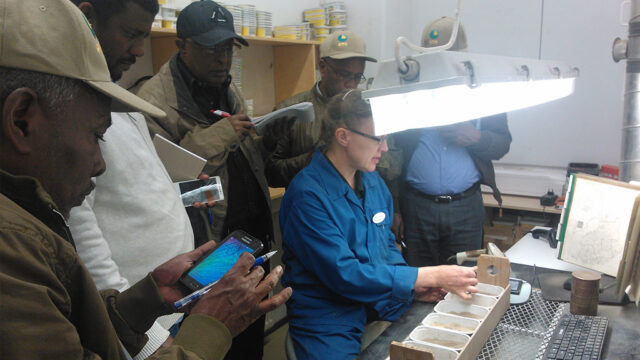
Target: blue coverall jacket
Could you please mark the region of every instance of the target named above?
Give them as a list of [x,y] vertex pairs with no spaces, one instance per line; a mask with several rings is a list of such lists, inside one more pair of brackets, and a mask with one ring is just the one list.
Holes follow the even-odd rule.
[[394,243],[394,236],[390,229],[393,211],[391,196],[385,184],[376,172],[361,174],[361,182],[365,195],[360,199],[322,152],[316,151],[310,164],[299,173],[290,184],[284,197],[280,211],[280,221],[283,238],[283,261],[286,265],[282,283],[293,288],[293,294],[287,305],[290,332],[298,359],[353,359],[360,353],[360,340],[367,317],[367,308],[374,311],[381,319],[394,321],[407,309],[413,298],[413,289],[418,269],[407,266]]

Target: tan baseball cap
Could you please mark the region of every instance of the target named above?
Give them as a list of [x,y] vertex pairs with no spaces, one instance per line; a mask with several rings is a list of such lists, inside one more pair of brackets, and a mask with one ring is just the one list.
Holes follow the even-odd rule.
[[111,81],[109,70],[98,40],[87,20],[78,8],[70,0],[0,0],[0,66],[46,73],[80,80],[112,99],[112,111],[140,111],[155,117],[166,117],[163,111],[129,92]]
[[[426,26],[422,34],[422,39],[421,43],[423,47],[432,47],[441,46],[447,44],[450,39],[455,23],[455,19],[444,16],[433,21]],[[462,24],[460,24],[456,40],[449,50],[454,51],[465,51],[467,48],[467,41],[465,32]]]
[[374,58],[370,57],[366,55],[366,46],[364,40],[359,36],[353,32],[348,31],[334,32],[322,42],[319,50],[320,58],[328,57],[337,60],[351,58],[361,58],[367,61],[376,62],[378,61]]

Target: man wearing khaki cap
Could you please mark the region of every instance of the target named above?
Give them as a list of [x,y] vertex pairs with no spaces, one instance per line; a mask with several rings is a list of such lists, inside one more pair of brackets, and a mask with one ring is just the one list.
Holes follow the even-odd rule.
[[291,122],[291,127],[277,133],[265,133],[265,143],[276,143],[266,164],[265,174],[271,187],[286,187],[299,171],[309,163],[320,139],[320,135],[329,101],[332,97],[345,89],[353,89],[366,80],[364,76],[365,61],[377,62],[377,60],[366,55],[366,46],[364,40],[354,32],[346,31],[333,33],[320,45],[319,53],[320,57],[318,68],[322,79],[308,91],[295,95],[277,105],[277,109],[304,102],[312,102],[314,107],[315,119],[312,123]]
[[[215,246],[213,242],[170,260],[156,268],[146,277],[122,293],[112,290],[98,292],[88,272],[76,253],[66,220],[72,207],[79,205],[94,186],[91,178],[104,173],[105,165],[98,144],[111,123],[110,110],[146,112],[154,116],[163,116],[162,112],[111,82],[109,71],[100,46],[87,21],[73,4],[66,0],[3,0],[0,4],[0,204],[0,330],[0,359],[126,359],[128,352],[135,354],[147,341],[144,333],[158,316],[170,312],[172,302],[186,295],[176,281],[200,257]],[[282,271],[278,269],[261,282],[262,270],[249,271],[253,263],[253,256],[242,257],[229,273],[191,309],[191,316],[184,323],[173,344],[157,352],[153,357],[167,359],[217,359],[222,357],[230,345],[231,338],[267,310],[286,301],[291,292],[287,290],[266,301],[261,300],[273,287]]]
[[[511,140],[505,113],[474,120],[437,128],[410,130],[390,136],[389,146],[390,151],[384,155],[378,167],[380,175],[387,181],[394,200],[394,218],[392,229],[397,239],[407,245],[404,254],[409,266],[433,266],[447,263],[458,252],[482,248],[482,229],[484,210],[480,184],[492,187],[495,199],[501,204],[501,197],[496,185],[492,161],[502,158],[509,151]],[[456,21],[449,17],[440,17],[426,26],[422,35],[422,46],[430,48],[445,45],[450,41]],[[466,51],[467,41],[464,29],[460,26],[455,40],[449,51]]]

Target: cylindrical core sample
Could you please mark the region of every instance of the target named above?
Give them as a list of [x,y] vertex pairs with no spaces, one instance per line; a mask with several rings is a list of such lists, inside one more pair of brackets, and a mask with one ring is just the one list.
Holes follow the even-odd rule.
[[597,315],[597,308],[599,297],[599,282],[601,278],[600,274],[588,271],[574,271],[572,274],[572,291],[570,303],[570,310],[571,314],[593,316]]

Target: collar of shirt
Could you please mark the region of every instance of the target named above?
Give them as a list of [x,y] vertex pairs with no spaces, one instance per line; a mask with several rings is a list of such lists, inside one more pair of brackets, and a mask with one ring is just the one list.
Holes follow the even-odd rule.
[[325,96],[320,89],[319,86],[320,81],[318,81],[313,88],[313,91],[318,98],[318,99],[322,101],[322,103],[328,103],[330,100],[330,98]]
[[[354,191],[358,197],[358,198],[362,199],[364,197],[365,191],[364,187],[362,183],[362,175],[361,171],[357,170],[355,173],[354,179],[355,183],[355,187]],[[347,186],[351,187],[347,180],[344,177],[338,170],[328,157],[327,158],[325,153],[323,153],[328,162],[331,166],[342,179]]]
[[193,100],[203,115],[212,122],[216,122],[222,119],[222,116],[212,114],[210,110],[220,110],[234,114],[233,113],[231,106],[228,102],[228,95],[231,82],[231,76],[228,76],[227,80],[223,83],[221,87],[214,87],[202,82],[195,78],[179,55],[177,57],[177,67],[182,77]]

